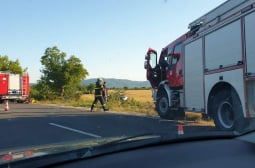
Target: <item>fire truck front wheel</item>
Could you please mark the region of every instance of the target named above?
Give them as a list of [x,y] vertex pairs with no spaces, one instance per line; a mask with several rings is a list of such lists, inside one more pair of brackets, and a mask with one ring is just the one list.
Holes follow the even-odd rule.
[[237,123],[239,122],[244,118],[241,116],[242,112],[242,108],[241,103],[236,93],[234,93],[230,91],[221,91],[216,94],[214,99],[213,100],[213,116],[216,127],[222,130],[232,130],[241,123]]
[[169,103],[168,97],[165,91],[160,91],[158,95],[158,100],[156,102],[156,109],[160,117],[166,119],[174,119],[174,115],[170,108]]

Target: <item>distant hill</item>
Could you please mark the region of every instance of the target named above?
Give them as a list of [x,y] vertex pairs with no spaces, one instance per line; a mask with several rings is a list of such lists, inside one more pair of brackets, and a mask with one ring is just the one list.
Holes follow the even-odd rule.
[[[107,82],[107,87],[110,88],[122,88],[124,87],[133,88],[137,87],[136,88],[146,87],[150,87],[150,83],[147,81],[135,81],[124,79],[107,78],[102,79]],[[87,85],[92,84],[90,83],[95,83],[97,79],[98,78],[90,78],[92,79],[87,79],[82,81],[82,84]]]

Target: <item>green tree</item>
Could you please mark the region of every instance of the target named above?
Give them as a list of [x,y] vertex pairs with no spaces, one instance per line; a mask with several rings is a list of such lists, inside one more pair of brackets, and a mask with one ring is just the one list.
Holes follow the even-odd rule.
[[23,69],[22,68],[19,62],[19,60],[13,61],[8,59],[10,58],[6,55],[2,56],[0,54],[0,71],[8,71],[12,73],[22,74],[22,73],[27,71],[27,68]]
[[93,93],[96,86],[96,84],[94,83],[92,83],[88,85],[87,88],[90,94],[92,94]]
[[47,85],[44,81],[40,80],[37,84],[32,87],[32,91],[34,91],[29,93],[31,93],[31,97],[32,97],[38,100],[52,100],[56,99],[56,95],[58,95],[48,86],[50,85]]
[[73,55],[68,59],[66,61],[66,53],[60,51],[57,46],[54,46],[54,47],[46,49],[44,54],[41,58],[41,62],[43,66],[43,68],[41,71],[43,74],[39,82],[44,84],[47,85],[47,89],[48,89],[57,96],[63,96],[66,98],[72,98],[78,93],[78,89],[81,84],[81,81],[86,78],[88,74],[87,70],[82,66],[81,60]]
[[74,93],[75,90],[80,87],[81,83],[81,82],[88,74],[87,70],[83,68],[83,66],[80,59],[72,55],[65,63],[63,68],[64,70],[64,80],[65,78],[64,84],[62,87],[62,96],[67,96],[73,93]]
[[81,85],[77,87],[79,88],[78,89],[80,93],[84,94],[88,93],[88,90],[86,85]]
[[44,54],[41,58],[41,62],[44,67],[41,72],[43,73],[43,76],[41,77],[41,81],[51,89],[51,90],[56,92],[57,93],[61,93],[63,85],[64,85],[64,78],[63,69],[65,61],[66,54],[64,52],[60,52],[60,51],[55,45],[54,47],[46,49]]

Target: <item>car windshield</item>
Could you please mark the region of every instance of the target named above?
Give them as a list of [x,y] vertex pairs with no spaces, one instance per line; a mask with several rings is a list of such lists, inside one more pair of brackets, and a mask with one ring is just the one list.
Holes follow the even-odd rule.
[[[238,136],[253,131],[255,127],[255,78],[254,57],[255,49],[254,26],[255,16],[253,0],[242,1],[228,0],[192,0],[188,1],[180,0],[138,0],[104,0],[100,1],[88,0],[47,0],[39,1],[25,0],[19,1],[10,0],[1,2],[0,81],[0,124],[1,128],[0,151],[1,158],[0,163],[4,163],[66,150],[70,148],[75,150],[86,147],[86,151],[80,157],[90,155],[93,147],[101,145],[111,145],[132,142],[127,148],[136,145],[136,141],[153,142],[164,139],[178,140],[184,138],[188,140],[197,137]],[[107,148],[107,152],[112,152],[116,148]]]

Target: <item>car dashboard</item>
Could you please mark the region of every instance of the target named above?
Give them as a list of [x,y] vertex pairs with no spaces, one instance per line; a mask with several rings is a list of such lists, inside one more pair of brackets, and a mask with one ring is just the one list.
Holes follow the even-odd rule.
[[155,145],[128,150],[118,152],[114,152],[98,156],[70,162],[67,162],[55,165],[52,167],[63,167],[67,168],[71,167],[80,168],[84,168],[88,167],[90,168],[123,167],[121,168],[140,167],[153,168],[157,167],[166,168],[172,167],[193,168],[216,168],[214,167],[223,168],[229,167],[234,168],[241,167],[250,168],[254,168],[255,158],[255,132],[250,134],[235,138],[222,138],[194,140],[187,141],[181,142],[170,143],[166,143],[158,145]]

